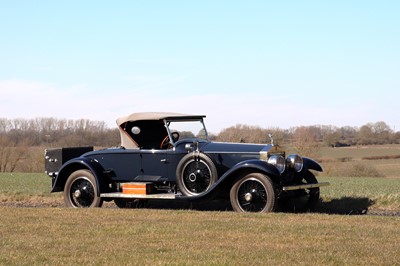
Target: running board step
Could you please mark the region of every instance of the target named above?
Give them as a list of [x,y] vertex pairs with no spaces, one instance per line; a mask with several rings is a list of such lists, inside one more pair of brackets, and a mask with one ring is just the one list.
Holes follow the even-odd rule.
[[310,184],[297,185],[291,186],[286,186],[281,189],[284,191],[299,190],[303,189],[307,189],[320,187],[324,186],[328,186],[331,184],[328,182],[320,182],[322,183]]
[[101,193],[100,196],[102,198],[120,198],[139,199],[176,199],[177,196],[174,194],[170,193],[150,194],[125,194],[121,192],[115,192],[113,193]]

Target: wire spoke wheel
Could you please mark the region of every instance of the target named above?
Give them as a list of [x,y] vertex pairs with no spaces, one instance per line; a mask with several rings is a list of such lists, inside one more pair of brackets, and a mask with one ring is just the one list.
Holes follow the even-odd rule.
[[77,179],[72,183],[71,188],[69,194],[72,204],[78,207],[89,207],[92,203],[94,200],[94,188],[90,181],[86,178],[82,177]]
[[262,174],[258,173],[253,173],[245,176],[240,179],[235,183],[231,189],[230,194],[231,205],[235,211],[242,212],[269,212],[274,210],[275,206],[275,191],[272,183],[270,179],[266,176]]
[[102,206],[102,201],[98,195],[97,197],[97,188],[96,184],[95,179],[92,173],[86,170],[79,170],[72,173],[67,180],[64,190],[64,198],[65,204],[69,207],[79,208],[98,207]]
[[198,195],[206,191],[216,182],[217,176],[217,172],[215,167],[211,159],[205,155],[201,153],[193,157],[193,154],[189,154],[183,157],[178,165],[177,170],[177,181],[178,187],[182,194],[188,196],[193,196]]
[[249,212],[258,212],[264,209],[267,203],[266,196],[266,190],[262,183],[257,180],[253,179],[249,179],[244,182],[239,186],[238,191],[238,204],[244,211]]
[[203,161],[192,160],[187,163],[184,168],[183,177],[183,182],[186,189],[194,194],[199,194],[205,191],[210,187],[211,182],[211,171],[207,164]]

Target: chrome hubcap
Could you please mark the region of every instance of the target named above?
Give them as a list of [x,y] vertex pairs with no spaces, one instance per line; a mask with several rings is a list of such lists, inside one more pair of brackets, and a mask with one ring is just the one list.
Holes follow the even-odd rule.
[[[191,182],[195,182],[197,178],[196,173],[192,173],[189,175],[189,179]],[[200,172],[199,170],[198,173]]]
[[76,190],[74,193],[75,198],[80,198],[81,194],[80,190]]
[[244,197],[247,202],[250,202],[251,201],[253,197],[251,193],[246,193]]

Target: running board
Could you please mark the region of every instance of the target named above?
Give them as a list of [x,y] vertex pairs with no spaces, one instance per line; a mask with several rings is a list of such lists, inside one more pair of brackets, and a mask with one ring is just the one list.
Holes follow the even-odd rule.
[[310,184],[297,185],[291,186],[286,186],[281,189],[284,191],[289,191],[296,190],[307,189],[320,187],[324,186],[328,186],[331,184],[328,182],[320,182],[322,183]]
[[138,199],[176,199],[176,195],[171,193],[151,194],[124,194],[121,192],[117,192],[113,193],[101,193],[100,196],[102,198],[119,198]]

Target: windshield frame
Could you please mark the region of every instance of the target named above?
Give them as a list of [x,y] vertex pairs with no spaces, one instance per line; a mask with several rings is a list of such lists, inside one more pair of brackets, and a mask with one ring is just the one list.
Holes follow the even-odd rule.
[[172,136],[173,130],[172,132],[170,128],[171,122],[183,123],[188,122],[198,122],[202,125],[202,129],[199,130],[204,130],[205,138],[199,138],[195,136],[194,138],[186,138],[189,139],[197,139],[205,141],[210,141],[210,140],[207,129],[205,125],[204,120],[203,118],[199,118],[187,119],[188,118],[182,119],[174,119],[168,118],[170,119],[164,119],[164,125],[168,133],[168,135],[170,139],[170,143],[174,146],[175,146],[176,142],[183,140],[181,139],[177,140],[179,141],[174,141],[174,139]]

